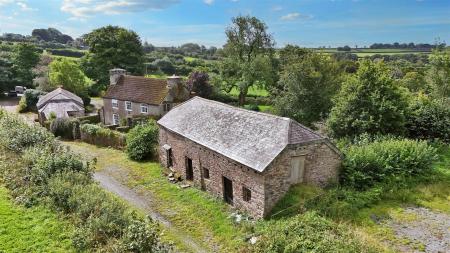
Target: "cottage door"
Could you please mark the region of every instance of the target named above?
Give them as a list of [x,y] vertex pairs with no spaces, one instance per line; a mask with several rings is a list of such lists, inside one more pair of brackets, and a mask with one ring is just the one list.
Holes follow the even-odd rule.
[[290,177],[291,183],[295,184],[298,183],[302,183],[304,180],[304,172],[305,156],[295,156],[297,157],[292,157],[291,162],[291,168]]
[[232,181],[229,179],[225,177],[223,177],[223,182],[224,198],[225,202],[226,202],[231,205],[233,205],[233,192]]

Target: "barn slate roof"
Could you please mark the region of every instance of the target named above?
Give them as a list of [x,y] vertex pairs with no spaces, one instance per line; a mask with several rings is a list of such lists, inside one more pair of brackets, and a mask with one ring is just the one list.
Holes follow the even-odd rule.
[[74,94],[68,91],[63,89],[59,86],[58,88],[50,92],[45,95],[40,97],[37,104],[37,108],[40,109],[48,103],[52,101],[64,101],[71,100],[76,103],[83,107],[83,102],[81,98]]
[[105,98],[116,99],[124,101],[130,101],[140,103],[144,103],[153,105],[157,105],[161,104],[164,100],[168,93],[167,82],[163,80],[138,76],[122,75],[118,81],[117,84],[109,86],[104,97]]
[[159,120],[158,124],[163,127],[240,163],[260,172],[264,171],[268,166],[285,148],[288,144],[295,144],[304,143],[325,139],[323,137],[306,127],[291,119],[264,113],[256,112],[205,99],[199,97],[195,97],[175,107]]

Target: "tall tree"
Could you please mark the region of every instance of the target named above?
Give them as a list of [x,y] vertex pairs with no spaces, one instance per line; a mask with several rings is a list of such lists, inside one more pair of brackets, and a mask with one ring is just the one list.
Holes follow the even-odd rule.
[[339,89],[341,81],[341,75],[338,64],[331,57],[327,55],[311,52],[305,55],[300,55],[301,60],[293,61],[284,66],[278,85],[281,89],[275,96],[275,110],[279,115],[290,117],[308,126],[312,126],[312,124],[325,118],[328,114],[333,104],[332,99]]
[[78,64],[75,62],[66,58],[61,58],[63,59],[56,60],[50,63],[50,69],[49,76],[50,84],[54,87],[61,86],[65,89],[76,94],[82,98],[85,102],[89,100],[87,94],[88,85],[91,83],[90,79],[82,72]]
[[272,66],[272,57],[274,42],[271,35],[267,32],[267,28],[266,24],[255,17],[245,16],[239,16],[232,19],[232,25],[226,29],[227,42],[224,48],[224,52],[225,58],[221,67],[221,75],[223,80],[223,84],[226,90],[230,90],[234,87],[237,87],[239,91],[239,102],[242,106],[245,102],[245,98],[248,92],[249,87],[257,85],[262,87],[271,85],[275,80],[274,72]]
[[16,79],[26,86],[31,86],[34,75],[32,69],[36,66],[40,59],[39,53],[37,49],[33,44],[25,43],[17,43],[12,56],[13,70]]
[[431,85],[432,91],[433,96],[437,98],[450,98],[450,50],[445,50],[435,49],[430,57],[430,63],[431,67],[428,76]]
[[109,82],[109,70],[113,68],[122,68],[133,74],[139,75],[143,73],[144,68],[143,61],[143,48],[139,36],[133,31],[115,26],[107,26],[95,30],[83,37],[89,47],[89,52],[82,61],[82,67],[86,74],[97,83],[94,87],[93,93],[95,93],[105,89]]
[[191,73],[187,82],[186,85],[189,91],[193,92],[197,95],[204,98],[208,98],[211,96],[212,92],[212,87],[209,82],[209,76],[206,72],[202,71],[198,71],[196,70]]
[[374,63],[369,60],[365,60],[360,63],[360,67],[355,75],[347,79],[344,83],[336,97],[334,106],[331,111],[327,124],[332,135],[336,137],[351,136],[355,136],[363,133],[376,134],[402,134],[405,130],[405,119],[404,114],[407,104],[403,95],[398,86],[392,78],[389,69],[385,66],[383,62]]

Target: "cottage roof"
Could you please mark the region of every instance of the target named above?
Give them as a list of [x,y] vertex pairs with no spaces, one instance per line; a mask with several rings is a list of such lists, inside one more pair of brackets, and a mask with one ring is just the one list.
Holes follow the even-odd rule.
[[137,76],[126,75],[122,75],[118,80],[117,84],[109,86],[104,97],[104,98],[108,98],[147,104],[158,105],[162,103],[168,92],[167,85],[166,81],[164,80],[149,78]]
[[70,100],[78,104],[82,107],[83,106],[83,102],[81,98],[74,94],[60,87],[50,92],[45,95],[40,97],[37,104],[37,108],[40,109],[48,103],[50,102],[61,101],[65,101]]
[[323,137],[293,120],[286,118],[264,113],[256,112],[197,97],[194,97],[188,101],[175,107],[157,122],[159,125],[234,160],[255,170],[261,172],[271,163],[288,144],[295,144],[324,139]]

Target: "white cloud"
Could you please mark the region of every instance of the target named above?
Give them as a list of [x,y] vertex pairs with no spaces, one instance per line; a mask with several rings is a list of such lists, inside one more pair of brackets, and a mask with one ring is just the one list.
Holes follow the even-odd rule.
[[208,5],[212,5],[214,2],[214,0],[203,0],[204,3]]
[[283,7],[281,6],[273,6],[272,9],[272,11],[279,11],[283,10]]
[[0,6],[10,4],[16,1],[12,0],[0,0]]
[[109,0],[111,1],[103,0],[63,0],[61,7],[61,10],[70,14],[75,18],[81,19],[89,17],[98,14],[104,14],[111,15],[124,13],[135,12],[150,10],[158,10],[166,8],[170,6],[179,2],[179,0]]
[[36,10],[32,8],[27,5],[26,3],[22,2],[17,2],[17,4],[20,8],[22,11],[31,11]]
[[310,15],[303,15],[297,12],[293,12],[280,17],[281,20],[287,21],[291,21],[299,19],[309,19],[313,17]]

